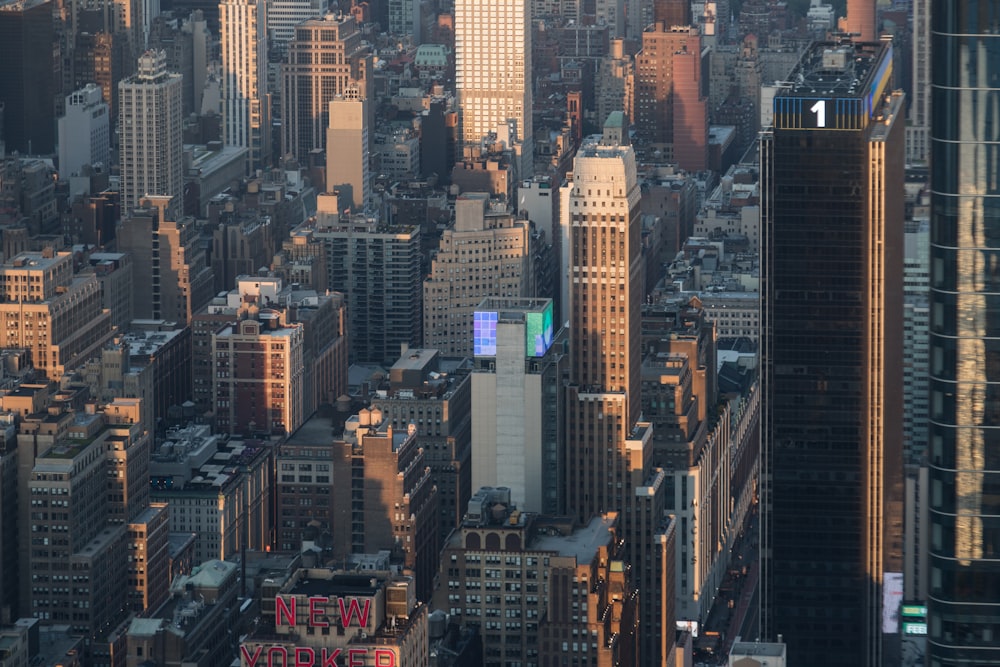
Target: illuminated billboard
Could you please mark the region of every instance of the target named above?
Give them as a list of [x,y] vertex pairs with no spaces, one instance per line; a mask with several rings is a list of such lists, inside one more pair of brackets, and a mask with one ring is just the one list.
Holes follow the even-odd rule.
[[884,572],[883,577],[883,597],[882,620],[882,634],[895,634],[899,633],[900,610],[903,597],[903,574],[896,572]]
[[497,345],[497,331],[498,313],[495,311],[487,311],[483,312],[477,311],[474,314],[474,356],[495,356]]
[[526,312],[526,357],[540,357],[545,355],[552,343],[553,337],[553,313],[551,300],[541,312]]

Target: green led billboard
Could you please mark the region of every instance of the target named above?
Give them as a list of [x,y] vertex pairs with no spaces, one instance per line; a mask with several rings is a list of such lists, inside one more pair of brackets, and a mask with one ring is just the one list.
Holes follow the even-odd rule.
[[526,357],[540,357],[545,355],[552,343],[553,337],[553,313],[551,300],[541,312],[526,312]]

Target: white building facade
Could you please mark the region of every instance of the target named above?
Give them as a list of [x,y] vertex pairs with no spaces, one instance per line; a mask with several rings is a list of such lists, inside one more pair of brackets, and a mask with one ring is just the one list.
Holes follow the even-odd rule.
[[167,207],[168,218],[173,220],[181,210],[181,197],[183,193],[182,75],[166,71],[166,54],[162,51],[148,51],[139,58],[137,75],[119,83],[119,141],[122,208],[126,213],[139,205],[140,199],[148,195],[168,196],[172,198]]
[[270,153],[270,107],[266,77],[267,57],[267,10],[264,0],[224,0],[219,4],[221,37],[223,138],[225,145],[248,148],[250,152],[250,167],[254,168],[266,164]]
[[530,4],[521,0],[455,0],[455,40],[456,86],[460,112],[460,135],[462,146],[477,146],[485,135],[498,132],[498,128],[516,125],[516,137],[520,144],[519,179],[533,175],[533,147],[531,62],[532,58]]
[[83,88],[72,93],[66,97],[66,113],[58,122],[59,148],[59,174],[61,179],[66,179],[73,175],[79,175],[83,165],[100,165],[106,170],[110,168],[110,143],[109,110],[108,105],[104,102],[101,88],[92,82]]

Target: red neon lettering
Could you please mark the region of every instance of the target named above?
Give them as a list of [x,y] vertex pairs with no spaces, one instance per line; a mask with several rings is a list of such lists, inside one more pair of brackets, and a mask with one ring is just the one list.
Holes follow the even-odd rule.
[[240,649],[242,657],[248,664],[248,667],[255,667],[255,663],[261,656],[263,650],[263,646],[258,646],[253,654],[250,653],[246,646],[241,644]]
[[276,606],[276,626],[286,625],[295,627],[296,622],[296,599],[293,595],[287,601],[280,596],[276,596],[275,600]]
[[330,654],[325,647],[321,653],[321,667],[336,667],[336,659],[341,653],[343,649],[334,649]]
[[281,665],[285,666],[288,665],[288,652],[286,648],[282,646],[273,646],[267,650],[267,663],[268,667],[272,667],[277,665],[274,658],[275,653],[281,656]]
[[338,601],[342,626],[346,628],[350,626],[352,618],[357,616],[360,627],[367,627],[371,601],[370,599],[365,599],[363,613],[356,597],[351,599],[347,608],[345,610],[345,603],[343,598],[339,598]]
[[294,653],[294,663],[295,667],[312,667],[315,657],[314,649],[307,647],[296,647]]
[[364,667],[364,658],[367,654],[367,649],[349,649],[348,654],[348,667]]
[[321,619],[321,615],[325,612],[325,607],[321,606],[328,602],[329,598],[325,597],[311,597],[309,600],[309,625],[312,627],[329,627],[329,623]]
[[375,667],[396,667],[396,655],[394,651],[386,649],[375,649]]

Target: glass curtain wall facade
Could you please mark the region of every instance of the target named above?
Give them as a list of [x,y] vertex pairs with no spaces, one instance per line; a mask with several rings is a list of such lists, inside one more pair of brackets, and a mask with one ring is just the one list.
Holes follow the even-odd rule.
[[761,141],[762,211],[762,478],[761,482],[762,634],[771,639],[783,634],[790,663],[814,666],[879,665],[883,663],[882,583],[901,572],[902,414],[902,292],[904,129],[900,118],[903,96],[886,93],[891,50],[882,44],[816,44],[797,66],[801,83],[776,96],[774,126]]
[[932,116],[931,131],[932,190],[931,258],[931,418],[929,452],[930,563],[928,649],[931,667],[1000,665],[1000,3],[996,0],[934,0],[932,7]]

